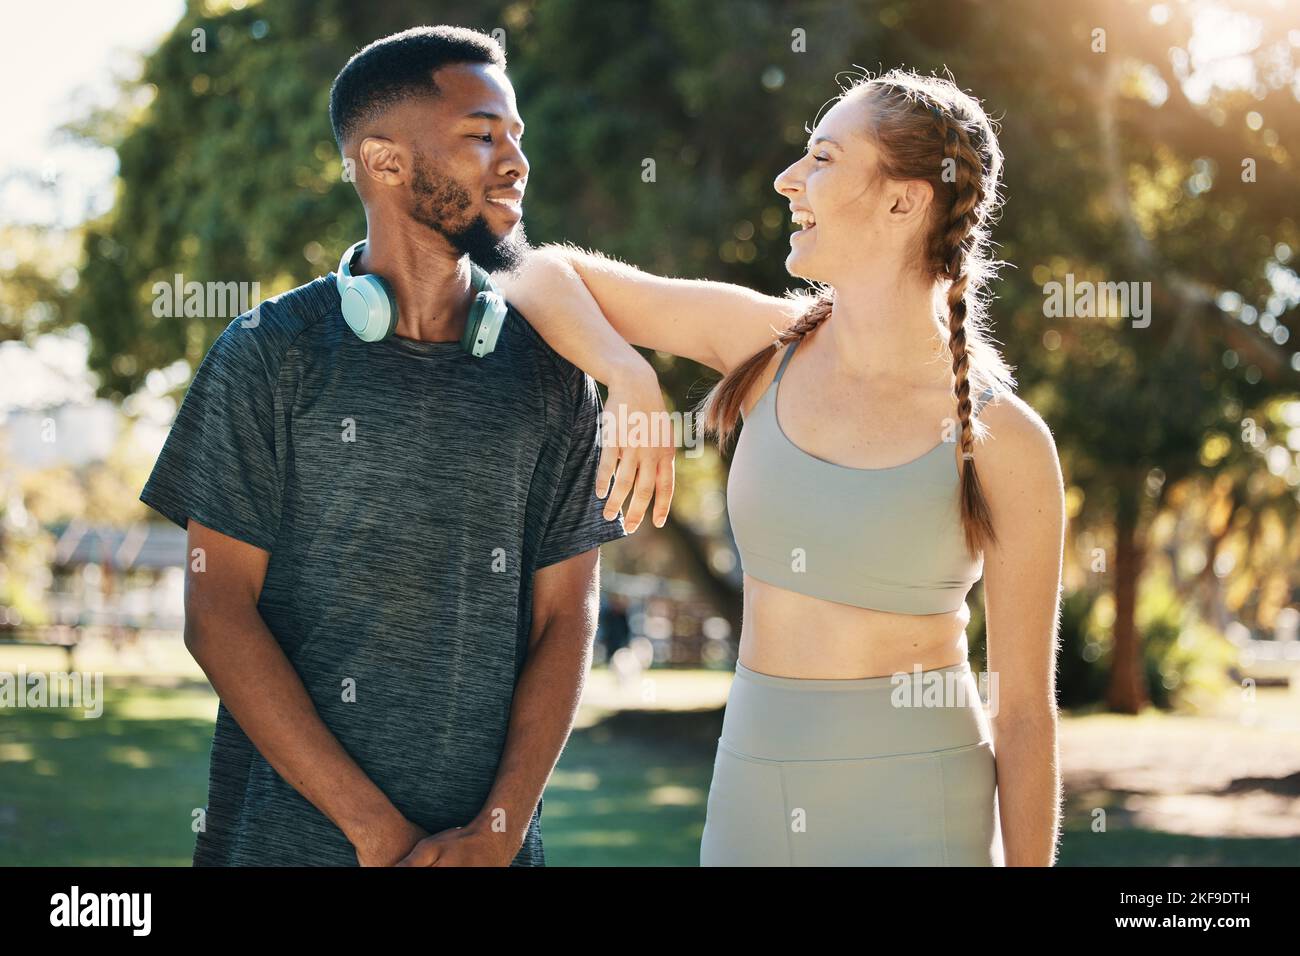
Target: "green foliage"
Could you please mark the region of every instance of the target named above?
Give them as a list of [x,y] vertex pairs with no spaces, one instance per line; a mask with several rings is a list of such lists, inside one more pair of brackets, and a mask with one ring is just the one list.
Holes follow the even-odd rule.
[[[1225,676],[1235,659],[1235,650],[1215,629],[1198,620],[1191,605],[1175,591],[1164,573],[1150,573],[1143,579],[1136,614],[1137,628],[1143,636],[1143,662],[1152,706],[1163,709],[1196,705],[1222,692],[1228,685]],[[1104,697],[1113,649],[1110,626],[1114,606],[1109,594],[1081,587],[1062,598],[1058,678],[1058,703],[1068,710],[1086,706]]]
[[1097,598],[1097,593],[1085,587],[1064,595],[1061,606],[1058,659],[1057,688],[1058,704],[1063,708],[1074,708],[1096,701],[1104,695],[1108,669],[1102,667],[1099,642],[1091,623]]
[[1197,621],[1163,574],[1153,574],[1143,581],[1137,612],[1138,627],[1144,636],[1144,662],[1153,705],[1167,707],[1184,698],[1191,700],[1221,692],[1228,684],[1225,675],[1236,659],[1235,650],[1222,636],[1206,625]]
[[[431,19],[505,31],[512,80],[530,131],[525,143],[533,167],[527,224],[534,241],[577,240],[659,271],[737,281],[773,293],[795,283],[784,272],[788,227],[772,178],[798,155],[808,125],[837,90],[838,71],[906,65],[924,72],[946,68],[1002,119],[1009,205],[995,235],[1002,257],[1016,265],[997,288],[996,327],[1028,400],[1042,408],[1078,475],[1095,475],[1111,492],[1086,497],[1087,507],[1110,510],[1154,461],[1173,478],[1195,469],[1196,437],[1222,417],[1221,398],[1231,393],[1247,410],[1293,379],[1259,357],[1265,378],[1252,383],[1218,361],[1229,325],[1213,307],[1190,313],[1175,293],[1178,276],[1195,276],[1206,290],[1237,289],[1251,302],[1266,297],[1261,268],[1278,241],[1300,248],[1296,222],[1286,214],[1284,151],[1265,149],[1242,120],[1247,109],[1264,109],[1285,144],[1296,145],[1295,110],[1282,111],[1286,89],[1268,89],[1263,104],[1231,96],[1219,107],[1224,122],[1183,98],[1165,50],[1187,42],[1190,24],[1179,17],[1160,27],[1138,15],[1107,26],[1124,53],[1096,54],[1088,46],[1093,15],[1025,1],[978,7],[956,0],[925,4],[782,4],[772,0],[454,4],[390,3],[381,14],[362,16],[348,3],[277,0],[208,17],[194,4],[149,61],[144,80],[157,94],[120,143],[122,194],[114,213],[89,231],[76,315],[94,334],[92,362],[107,394],[128,394],[149,370],[184,357],[194,364],[223,323],[218,319],[154,318],[151,286],[178,273],[205,281],[259,281],[267,295],[330,270],[340,249],[365,228],[360,208],[340,169],[327,118],[328,84],[352,50],[387,32]],[[1044,319],[1042,283],[1070,271],[1087,278],[1154,282],[1155,320],[1148,330],[1118,320]],[[1133,55],[1145,58],[1171,91],[1158,106],[1124,70]],[[1112,106],[1118,143],[1106,140],[1098,108],[1111,70],[1122,71]],[[665,377],[680,406],[702,370],[677,362]],[[1215,171],[1214,188],[1191,201],[1184,183],[1201,160]],[[1116,205],[1108,169],[1132,170],[1132,209]],[[1241,155],[1257,155],[1261,180],[1248,188],[1233,177]],[[1145,262],[1130,245],[1133,221],[1144,230]],[[192,30],[206,30],[207,52],[194,52]],[[807,52],[792,51],[794,30],[805,31]],[[646,160],[654,160],[655,181],[643,182]]]
[[[77,317],[92,330],[91,367],[102,376],[102,392],[119,397],[136,389],[148,371],[183,358],[195,366],[228,318],[157,317],[152,310],[154,282],[171,283],[176,273],[188,281],[259,282],[266,297],[330,269],[330,252],[365,226],[350,186],[340,182],[340,165],[327,117],[329,82],[355,46],[344,38],[336,16],[310,17],[306,3],[273,3],[206,17],[191,9],[148,61],[143,80],[157,92],[146,114],[118,145],[122,191],[110,218],[88,230]],[[202,52],[194,32],[202,29]]]

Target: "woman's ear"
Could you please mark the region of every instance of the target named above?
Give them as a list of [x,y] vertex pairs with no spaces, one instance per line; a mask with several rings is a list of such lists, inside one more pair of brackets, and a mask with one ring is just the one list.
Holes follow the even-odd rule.
[[911,180],[891,185],[890,221],[900,225],[906,225],[923,216],[933,197],[933,189],[931,185],[921,180]]

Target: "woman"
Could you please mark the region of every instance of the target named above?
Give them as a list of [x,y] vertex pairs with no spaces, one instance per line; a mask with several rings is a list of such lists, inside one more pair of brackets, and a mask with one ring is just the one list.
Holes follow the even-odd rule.
[[[997,206],[1001,156],[992,126],[977,102],[946,80],[895,71],[861,80],[841,94],[813,132],[806,152],[774,180],[796,223],[786,264],[790,274],[821,285],[818,295],[773,298],[731,285],[660,278],[568,247],[546,247],[515,277],[501,277],[507,295],[560,353],[611,387],[607,411],[662,409],[654,376],[628,343],[681,355],[719,370],[724,377],[702,404],[707,425],[725,443],[745,415],[728,482],[728,508],[744,571],[743,631],[709,793],[701,851],[702,865],[1049,865],[1054,861],[1059,799],[1053,669],[1064,521],[1062,480],[1054,443],[1042,419],[1008,389],[1013,378],[985,332],[984,285],[993,273],[986,228]],[[628,524],[633,531],[657,487],[656,524],[662,524],[671,487],[671,451],[626,451],[605,511],[611,518],[631,490]],[[985,713],[967,657],[968,590],[982,572],[986,587],[990,713]]]

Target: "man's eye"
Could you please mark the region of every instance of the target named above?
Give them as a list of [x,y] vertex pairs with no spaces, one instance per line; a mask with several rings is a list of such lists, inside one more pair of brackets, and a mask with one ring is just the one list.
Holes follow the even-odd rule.
[[482,135],[472,135],[471,139],[472,138],[478,139],[489,143],[493,141],[491,134],[484,134]]

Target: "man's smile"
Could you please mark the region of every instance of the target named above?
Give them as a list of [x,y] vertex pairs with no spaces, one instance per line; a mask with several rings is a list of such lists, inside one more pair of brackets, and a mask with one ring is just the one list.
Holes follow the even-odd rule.
[[516,191],[506,195],[495,197],[488,196],[485,202],[511,213],[517,219],[522,218],[522,204],[523,192]]

